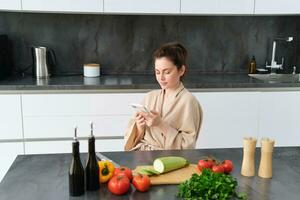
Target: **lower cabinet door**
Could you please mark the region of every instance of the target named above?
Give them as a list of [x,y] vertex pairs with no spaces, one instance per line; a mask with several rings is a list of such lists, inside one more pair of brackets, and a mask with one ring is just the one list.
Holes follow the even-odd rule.
[[[64,153],[71,153],[72,151],[72,141],[36,141],[32,142],[25,142],[25,154],[45,154]],[[109,139],[107,140],[96,140],[95,145],[96,151],[99,152],[122,151],[124,148],[124,140],[122,139]],[[80,153],[84,153],[88,151],[88,141],[86,140],[80,140]]]
[[202,107],[203,113],[203,118],[201,130],[197,141],[196,148],[223,148],[242,147],[243,143],[243,137],[247,136],[256,137],[258,136],[258,105],[259,93],[253,92],[220,92],[202,93],[194,93]]
[[18,155],[24,154],[23,148],[23,144],[22,142],[19,142],[15,143],[0,143],[0,183],[1,181],[12,164],[17,156]]
[[0,123],[1,121],[0,130],[0,139],[20,139],[23,137],[22,134],[22,124],[21,99],[20,95],[12,94],[1,94],[0,97]]
[[87,137],[90,133],[90,122],[93,122],[94,126],[94,136],[123,136],[125,132],[127,125],[132,115],[105,115],[107,116],[99,115],[95,115],[93,116],[52,116],[28,117],[24,117],[24,137],[28,139],[29,138],[55,138],[74,137],[74,128],[76,125],[78,129],[77,136],[80,137]]
[[[296,91],[292,91],[288,92],[270,92],[262,93],[260,100],[260,115],[258,125],[259,123],[259,134],[260,138],[266,137],[271,138],[275,140],[275,146],[300,146],[300,136],[299,132],[300,128],[300,116],[299,118],[300,110],[299,104],[300,100],[300,92]],[[260,145],[260,140],[257,144]]]

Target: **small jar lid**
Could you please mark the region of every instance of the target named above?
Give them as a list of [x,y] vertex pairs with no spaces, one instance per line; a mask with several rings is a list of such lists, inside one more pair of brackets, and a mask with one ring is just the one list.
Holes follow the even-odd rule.
[[98,67],[99,69],[100,65],[96,63],[87,63],[89,64],[84,64],[84,67]]

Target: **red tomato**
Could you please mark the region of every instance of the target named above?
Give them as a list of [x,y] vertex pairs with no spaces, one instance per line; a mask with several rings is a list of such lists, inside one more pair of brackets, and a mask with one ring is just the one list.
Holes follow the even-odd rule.
[[212,171],[216,173],[224,173],[224,169],[222,165],[215,165],[212,167]]
[[108,188],[110,192],[116,195],[120,195],[124,194],[129,191],[130,186],[130,182],[126,175],[116,175],[111,178],[108,183]]
[[202,170],[202,169],[206,168],[207,169],[212,168],[212,167],[214,164],[214,160],[204,160],[202,159],[198,161],[198,168],[201,172]]
[[234,166],[233,165],[232,161],[228,160],[224,160],[222,163],[222,167],[224,168],[224,172],[226,173],[230,173],[233,169]]
[[150,178],[146,175],[138,174],[140,175],[137,175],[133,177],[133,181],[132,182],[134,186],[138,191],[143,192],[147,192],[150,187]]
[[133,177],[132,174],[132,172],[129,168],[125,167],[118,167],[120,168],[116,168],[114,171],[114,175],[122,174],[126,175],[129,179],[131,181]]

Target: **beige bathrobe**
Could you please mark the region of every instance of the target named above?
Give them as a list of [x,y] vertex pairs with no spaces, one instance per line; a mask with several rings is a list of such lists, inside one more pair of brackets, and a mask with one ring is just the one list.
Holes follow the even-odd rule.
[[164,98],[164,90],[155,90],[147,93],[142,103],[144,105],[150,110],[154,110],[159,112],[163,121],[167,123],[171,126],[165,134],[162,133],[160,128],[156,127],[150,127],[146,126],[145,132],[141,139],[137,139],[137,130],[134,118],[130,120],[125,133],[125,150],[153,150],[176,149],[186,149],[195,148],[196,140],[197,140],[202,120],[202,110],[196,98],[180,83],[180,86],[169,94],[167,98]]

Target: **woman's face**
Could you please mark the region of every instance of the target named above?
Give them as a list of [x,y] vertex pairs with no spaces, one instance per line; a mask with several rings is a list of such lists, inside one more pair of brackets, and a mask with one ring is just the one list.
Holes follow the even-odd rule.
[[162,89],[172,89],[177,88],[180,80],[180,77],[184,74],[185,66],[182,66],[181,69],[178,70],[176,66],[177,65],[174,65],[172,61],[165,57],[161,57],[163,58],[157,58],[155,61],[155,70],[156,78]]

